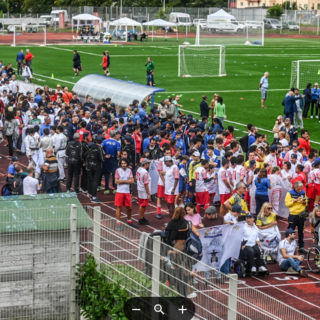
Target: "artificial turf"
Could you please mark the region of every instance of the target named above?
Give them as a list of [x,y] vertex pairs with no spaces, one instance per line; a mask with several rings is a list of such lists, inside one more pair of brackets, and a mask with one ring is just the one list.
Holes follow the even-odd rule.
[[[157,39],[153,42],[137,42],[130,44],[125,44],[98,46],[91,45],[63,46],[31,47],[31,51],[35,57],[33,61],[34,82],[42,85],[47,84],[54,89],[57,83],[71,87],[82,76],[94,73],[103,74],[100,64],[102,60],[102,51],[109,50],[111,61],[110,71],[111,77],[146,84],[146,73],[145,64],[147,57],[151,56],[155,63],[155,82],[157,87],[165,88],[166,92],[156,95],[156,100],[159,101],[173,94],[181,94],[180,102],[186,111],[199,112],[199,105],[203,94],[208,94],[209,102],[216,91],[223,97],[226,108],[227,120],[226,125],[233,124],[237,130],[235,136],[244,136],[245,124],[252,123],[261,128],[259,133],[266,133],[270,142],[274,134],[264,130],[272,130],[276,116],[283,113],[282,101],[290,86],[291,60],[318,60],[320,46],[317,39],[266,38],[264,47],[255,46],[233,45],[227,46],[226,53],[226,77],[192,77],[186,78],[178,77],[178,44],[182,44],[184,40],[177,42],[171,38],[166,41]],[[267,109],[260,109],[260,92],[258,88],[260,79],[267,70],[270,74],[268,99],[266,103]],[[0,58],[5,64],[15,61],[16,55],[22,47],[1,46]],[[312,141],[320,142],[319,120],[314,118],[305,121],[304,127],[310,131]],[[79,77],[75,77],[72,68],[73,48],[80,53],[83,69]],[[314,147],[319,148],[319,143],[312,143]]]

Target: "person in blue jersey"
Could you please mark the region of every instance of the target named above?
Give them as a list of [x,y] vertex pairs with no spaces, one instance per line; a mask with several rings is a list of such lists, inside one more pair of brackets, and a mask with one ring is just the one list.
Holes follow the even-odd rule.
[[101,145],[106,155],[103,164],[103,169],[102,171],[104,175],[105,179],[105,189],[104,194],[110,194],[109,185],[110,174],[112,174],[112,181],[114,189],[113,193],[116,193],[117,185],[116,187],[115,180],[115,172],[117,168],[118,160],[119,156],[120,158],[121,144],[117,141],[115,139],[116,134],[115,130],[111,130],[109,134],[110,135],[110,139],[104,140]]
[[[188,176],[187,165],[190,159],[189,158],[187,155],[183,155],[185,156],[182,156],[180,164],[178,165],[179,171],[179,192],[175,199],[175,207],[181,206],[179,207],[184,207],[185,201],[184,203],[185,199],[188,181]],[[180,205],[178,205],[178,201],[181,196],[181,200]]]
[[204,159],[203,156],[206,156],[208,152],[208,147],[212,147],[214,150],[214,139],[209,139],[207,142],[207,146],[204,148],[207,148],[203,151],[202,156],[203,160]]
[[269,86],[268,81],[269,73],[267,72],[265,72],[264,76],[261,78],[259,86],[259,90],[261,91],[261,108],[262,108],[266,109],[265,104],[265,102],[267,98],[267,94]]
[[223,149],[223,139],[221,138],[216,138],[216,148],[214,149],[214,153],[217,157],[217,166],[215,168],[216,172],[218,172],[222,165],[222,160],[223,160],[225,155],[225,151]]
[[184,140],[181,138],[182,134],[182,132],[180,131],[176,131],[175,134],[176,143],[176,147],[181,149],[182,151],[182,156],[186,155],[186,148]]
[[17,64],[17,71],[18,75],[21,75],[22,73],[22,62],[24,61],[25,57],[24,52],[23,54],[23,50],[19,50],[21,51],[17,54],[16,60]]
[[218,157],[214,154],[214,150],[213,146],[209,146],[206,150],[207,152],[202,154],[201,159],[203,160],[207,160],[211,163],[213,163],[215,167],[217,166],[218,162]]
[[207,149],[208,145],[208,141],[211,140],[215,140],[215,136],[216,136],[213,132],[213,128],[211,127],[209,127],[207,132],[204,137],[204,144]]

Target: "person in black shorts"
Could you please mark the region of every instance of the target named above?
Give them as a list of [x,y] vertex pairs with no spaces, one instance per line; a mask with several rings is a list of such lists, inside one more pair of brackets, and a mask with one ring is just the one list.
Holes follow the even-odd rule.
[[79,74],[79,69],[81,69],[81,61],[80,56],[77,52],[77,50],[74,50],[73,53],[74,53],[73,62],[73,69],[75,73],[75,76],[78,76]]

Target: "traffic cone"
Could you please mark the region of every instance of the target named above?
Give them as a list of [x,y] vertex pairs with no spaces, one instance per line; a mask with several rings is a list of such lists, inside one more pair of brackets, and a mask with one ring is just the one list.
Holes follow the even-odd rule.
[[53,72],[51,77],[53,80],[54,76],[54,75]]

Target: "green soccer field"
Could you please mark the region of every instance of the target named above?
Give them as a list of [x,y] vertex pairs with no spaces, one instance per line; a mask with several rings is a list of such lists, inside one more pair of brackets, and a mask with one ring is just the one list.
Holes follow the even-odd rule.
[[[214,93],[218,93],[225,99],[227,118],[225,125],[233,124],[236,129],[236,136],[244,136],[245,124],[252,123],[259,127],[259,132],[267,134],[270,142],[273,137],[272,130],[276,116],[283,113],[282,101],[290,86],[291,60],[314,60],[319,59],[320,44],[318,39],[300,39],[266,38],[264,47],[245,46],[236,44],[226,47],[226,77],[208,77],[190,78],[178,77],[178,44],[182,44],[183,40],[177,42],[171,38],[167,41],[157,39],[153,42],[142,43],[138,42],[127,45],[91,45],[31,47],[31,51],[35,57],[33,61],[34,82],[42,85],[47,84],[54,89],[58,83],[69,86],[70,90],[79,77],[75,77],[72,68],[73,49],[76,48],[80,54],[84,71],[80,72],[80,77],[92,73],[103,74],[100,64],[102,59],[102,51],[109,50],[111,61],[110,71],[111,77],[146,84],[146,73],[144,65],[148,56],[151,56],[155,63],[155,82],[157,87],[164,88],[167,92],[156,95],[156,102],[174,94],[181,94],[180,103],[184,105],[185,113],[193,112],[199,114],[199,105],[203,94],[207,94],[210,102]],[[260,92],[258,88],[260,79],[266,71],[270,72],[268,99],[266,103],[267,109],[260,109]],[[312,145],[319,149],[320,139],[319,120],[314,118],[305,121],[304,127],[311,132]],[[14,62],[20,47],[1,46],[1,58],[4,63]]]

